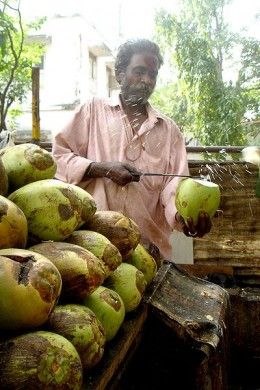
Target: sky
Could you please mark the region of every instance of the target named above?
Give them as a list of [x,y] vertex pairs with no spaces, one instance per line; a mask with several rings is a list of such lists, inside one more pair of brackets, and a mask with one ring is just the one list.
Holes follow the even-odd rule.
[[[154,23],[154,16],[157,9],[164,8],[169,11],[174,11],[178,9],[178,0],[79,0],[34,0],[32,5],[32,0],[21,0],[23,14],[32,19],[39,15],[45,15],[50,16],[54,14],[69,14],[79,12],[83,13],[87,19],[92,20],[106,37],[113,42],[117,39],[119,31],[124,39],[134,38],[138,37],[152,38]],[[260,38],[260,29],[258,21],[258,27],[254,15],[260,12],[260,0],[233,0],[232,4],[227,7],[227,19],[230,24],[232,29],[237,32],[245,25],[251,34]]]

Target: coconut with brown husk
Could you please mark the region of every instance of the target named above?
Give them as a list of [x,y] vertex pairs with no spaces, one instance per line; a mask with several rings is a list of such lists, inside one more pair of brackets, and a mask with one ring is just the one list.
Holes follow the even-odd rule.
[[82,229],[95,231],[103,235],[109,239],[113,245],[115,245],[119,250],[123,258],[131,253],[140,241],[141,234],[137,225],[132,219],[119,212],[115,211],[106,211],[102,210],[96,212],[90,220],[84,225],[83,225]]
[[47,325],[48,330],[61,335],[67,339],[73,344],[80,356],[83,368],[84,369],[88,370],[96,366],[101,359],[104,353],[104,348],[106,340],[104,328],[92,310],[82,305],[74,304],[68,304],[66,305],[57,305],[51,314]]
[[103,283],[106,275],[103,262],[96,257],[93,253],[77,245],[65,242],[44,242],[30,247],[30,250],[39,253],[49,259],[57,268],[61,274],[63,286],[61,298],[70,302],[82,300]]
[[46,389],[51,390],[64,389],[79,390],[82,388],[83,372],[81,361],[78,353],[72,343],[62,336],[51,332],[41,331],[36,331],[12,338],[0,344],[0,389],[22,389],[35,390]]
[[25,248],[27,243],[28,233],[28,227],[27,220],[22,210],[14,203],[8,199],[0,195],[0,249],[7,248]]
[[8,177],[4,166],[2,160],[0,156],[0,195],[4,195],[3,196],[7,195],[8,191],[9,184],[8,181]]
[[80,225],[92,217],[96,210],[96,205],[92,196],[82,189],[74,185],[65,183],[54,179],[42,180],[25,185],[9,195],[9,199],[17,205],[24,213],[28,222],[28,229],[30,238],[35,242],[51,240],[54,241],[62,241],[66,238]]
[[92,231],[88,230],[77,230],[72,233],[65,241],[73,244],[78,245],[88,250],[101,260],[104,264],[105,269],[106,273],[106,277],[122,263],[122,257],[117,247],[110,242],[105,236],[97,232]]
[[52,262],[42,255],[28,250],[11,248],[12,249],[0,249],[0,329],[13,330],[31,329],[42,325],[46,322],[60,295],[62,284],[61,276],[58,270]]
[[2,158],[3,163],[7,174],[10,187],[12,191],[32,182],[45,179],[52,179],[57,171],[56,163],[50,153],[46,150],[35,144],[27,143],[11,146],[5,149]]

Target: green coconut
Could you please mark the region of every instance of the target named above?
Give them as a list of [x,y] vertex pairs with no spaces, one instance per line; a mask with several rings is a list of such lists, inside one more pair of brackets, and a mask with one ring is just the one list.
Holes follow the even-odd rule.
[[46,322],[60,295],[62,284],[61,276],[58,270],[51,261],[39,254],[28,250],[11,248],[13,249],[0,249],[0,329],[11,330],[16,330],[31,329],[42,325]]
[[25,248],[27,243],[28,233],[28,227],[27,220],[22,210],[14,203],[8,199],[0,195],[0,249],[7,248]]
[[82,203],[81,217],[78,224],[76,229],[78,229],[89,220],[92,218],[95,213],[97,209],[96,203],[93,197],[85,190],[78,186],[71,185],[72,187],[76,192]]
[[133,265],[140,271],[144,274],[145,279],[147,283],[147,285],[149,285],[155,276],[157,272],[157,265],[155,260],[144,247],[144,246],[139,243],[137,246],[129,256],[125,260],[126,262],[131,264]]
[[136,309],[140,303],[143,295],[145,291],[147,284],[144,276],[142,272],[138,270],[135,266],[127,263],[123,263],[118,266],[116,270],[112,272],[105,282],[105,286],[115,291],[119,294],[123,301],[125,307],[125,311],[128,312],[132,311]]
[[7,174],[10,187],[14,190],[32,182],[45,179],[52,179],[57,171],[56,163],[50,153],[36,144],[26,143],[24,144],[17,145],[6,148],[2,156],[2,160]]
[[51,332],[41,331],[37,331],[21,335],[8,340],[0,345],[0,388],[8,390],[13,389],[39,390],[44,389],[52,390],[63,389],[79,390],[82,388],[83,372],[81,361],[79,356],[75,348],[72,343],[62,336]]
[[92,253],[86,249],[81,247],[80,246],[65,242],[44,242],[30,247],[30,250],[34,252],[39,253],[49,259],[57,268],[61,274],[63,287],[62,290],[61,297],[72,302],[73,300],[80,301],[90,294],[96,288],[102,284],[106,275],[103,262],[100,260]]
[[220,204],[220,190],[218,185],[212,182],[204,180],[188,178],[181,180],[177,188],[176,193],[175,202],[177,210],[184,219],[186,223],[189,217],[191,217],[195,226],[198,222],[198,217],[200,212],[205,212],[211,217],[213,217]]
[[124,320],[125,316],[125,309],[123,301],[119,294],[115,291],[108,288],[104,286],[100,286],[82,302],[93,311],[103,326],[105,331],[106,341],[110,341],[115,337],[119,330]]
[[82,229],[95,231],[103,235],[108,238],[110,242],[118,248],[123,258],[126,256],[136,247],[140,240],[141,235],[139,229],[137,225],[134,221],[123,214],[119,212],[107,210],[109,211],[97,211],[89,221],[84,225]]
[[28,226],[29,236],[37,242],[50,240],[57,241],[62,241],[66,238],[82,223],[94,214],[96,210],[96,205],[92,196],[85,191],[75,185],[69,184],[53,179],[47,179],[31,183],[24,186],[10,194],[8,198],[16,204],[24,213],[28,222]]
[[104,353],[104,348],[106,340],[104,328],[92,310],[82,305],[72,304],[68,304],[66,305],[57,305],[51,314],[48,323],[48,329],[53,332],[61,335],[70,341],[74,346],[79,354],[82,363],[83,369],[90,369],[97,365],[101,359]]
[[8,181],[8,177],[3,163],[1,157],[0,158],[0,195],[4,195],[3,196],[7,195],[8,191],[8,187],[9,185]]
[[105,236],[97,232],[92,231],[88,230],[76,230],[66,239],[66,243],[67,242],[78,245],[90,251],[104,263],[106,273],[106,277],[122,263],[122,257],[117,247],[110,242]]

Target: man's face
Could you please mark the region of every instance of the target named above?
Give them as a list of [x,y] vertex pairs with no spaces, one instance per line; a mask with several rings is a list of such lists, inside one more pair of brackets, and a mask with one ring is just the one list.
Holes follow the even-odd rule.
[[155,88],[158,71],[159,67],[158,58],[154,55],[150,53],[144,53],[140,54],[134,54],[125,72],[120,74],[120,78],[121,92],[124,99],[126,103],[135,104],[145,104]]

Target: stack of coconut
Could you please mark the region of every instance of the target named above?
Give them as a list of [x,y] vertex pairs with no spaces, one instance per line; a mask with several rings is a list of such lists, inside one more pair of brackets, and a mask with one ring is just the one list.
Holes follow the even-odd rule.
[[140,232],[135,222],[119,212],[107,211],[97,211],[95,201],[89,193],[77,186],[53,179],[56,172],[56,165],[50,153],[35,144],[22,144],[5,149],[0,159],[0,360],[0,389],[56,389],[60,388],[75,389],[81,388],[84,375],[101,361],[105,348],[109,348],[109,342],[115,337],[125,318],[126,313],[135,310],[140,303],[146,287],[153,279],[157,271],[156,262],[140,243]]

